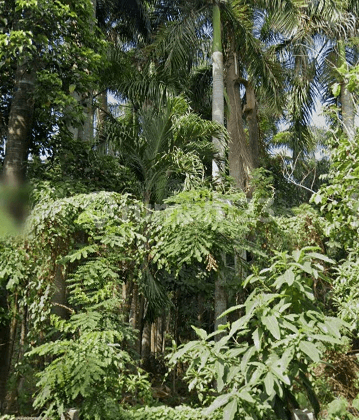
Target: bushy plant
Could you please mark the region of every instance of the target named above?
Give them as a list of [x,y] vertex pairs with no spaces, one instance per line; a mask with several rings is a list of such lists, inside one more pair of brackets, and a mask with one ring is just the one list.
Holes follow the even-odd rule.
[[122,411],[122,416],[119,420],[188,420],[188,419],[195,420],[219,420],[220,416],[215,413],[209,416],[204,415],[200,408],[193,408],[185,405],[181,405],[174,408],[166,406],[150,407],[146,407],[138,408],[130,410]]
[[[319,413],[319,404],[314,393],[308,372],[311,363],[320,361],[322,352],[327,344],[340,344],[343,322],[335,318],[325,316],[315,303],[312,284],[320,278],[325,278],[323,263],[331,263],[329,259],[312,248],[308,247],[291,253],[278,253],[273,259],[270,267],[246,279],[243,286],[250,287],[252,291],[244,304],[228,309],[228,313],[240,309],[246,312],[223,331],[216,332],[208,335],[204,330],[196,329],[199,340],[189,342],[177,350],[169,360],[173,364],[182,361],[188,364],[186,375],[190,390],[196,390],[200,400],[208,406],[204,412],[209,414],[221,408],[224,419],[290,419],[289,407],[298,405],[295,394],[299,388],[305,391],[315,411]],[[213,339],[216,334],[222,334],[218,342]],[[215,382],[216,390],[210,390]]]
[[[112,409],[130,394],[132,403],[149,401],[151,397],[147,375],[137,369],[133,357],[128,351],[135,333],[126,323],[122,287],[130,275],[132,281],[139,281],[145,239],[141,232],[143,221],[143,205],[127,195],[103,192],[92,194],[85,194],[57,200],[47,199],[41,200],[33,210],[29,218],[23,235],[4,244],[1,256],[1,279],[11,293],[8,303],[16,309],[21,305],[26,308],[31,329],[27,343],[21,351],[29,350],[27,362],[35,366],[44,366],[39,374],[38,391],[34,404],[36,409],[43,409],[50,413],[61,413],[66,407],[75,406],[80,408],[84,419],[99,419],[112,418]],[[66,282],[67,298],[65,302],[57,302],[53,297],[56,281]],[[64,313],[61,319],[53,309],[60,308]]]

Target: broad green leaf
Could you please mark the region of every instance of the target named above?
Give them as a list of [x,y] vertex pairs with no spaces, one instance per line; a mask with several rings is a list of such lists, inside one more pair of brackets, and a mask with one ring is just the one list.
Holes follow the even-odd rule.
[[243,328],[247,323],[250,320],[251,316],[249,315],[245,315],[247,316],[242,317],[237,320],[232,324],[231,329],[229,333],[229,337],[232,337],[238,330],[242,330]]
[[199,370],[199,371],[203,369],[203,368],[207,362],[208,358],[210,355],[210,351],[207,349],[205,349],[203,353],[202,353],[200,357],[201,363],[201,364],[198,370]]
[[300,350],[304,353],[316,363],[320,361],[320,354],[316,346],[311,342],[305,341],[301,341],[299,344],[299,346]]
[[224,372],[224,366],[222,361],[221,360],[217,360],[215,363],[215,369],[217,380],[217,388],[218,392],[221,392],[223,390],[224,386],[225,385],[223,380]]
[[203,411],[204,415],[208,416],[209,415],[215,411],[217,409],[228,403],[229,400],[232,396],[232,394],[223,394],[225,395],[221,395],[215,399],[213,403],[207,408]]
[[243,304],[238,304],[240,305],[233,306],[228,309],[222,313],[222,316],[225,316],[232,312],[242,308],[246,305]]
[[267,366],[264,364],[260,362],[251,362],[251,366],[257,366],[257,368],[249,373],[250,377],[248,384],[254,384],[256,385],[262,379],[260,379],[265,371],[267,370]]
[[224,409],[223,416],[223,420],[233,420],[235,415],[237,411],[237,401],[234,397],[226,406]]
[[255,346],[258,351],[261,349],[261,340],[263,335],[263,331],[260,327],[256,329],[252,335],[252,336],[254,343]]
[[301,250],[294,250],[292,253],[293,257],[295,261],[296,262],[298,263],[301,258],[302,254],[303,251]]
[[192,328],[196,333],[199,337],[200,339],[205,340],[207,339],[207,332],[205,330],[198,328],[196,328],[196,327],[192,325]]
[[322,342],[326,342],[334,344],[341,344],[344,342],[338,338],[336,338],[332,336],[321,334],[311,334],[310,337],[317,340]]
[[251,346],[244,355],[241,362],[241,370],[243,374],[245,374],[247,365],[253,355],[256,351],[255,347]]
[[250,403],[255,403],[255,401],[252,397],[248,391],[244,390],[243,390],[239,392],[238,397],[241,399]]
[[280,333],[279,325],[277,319],[274,315],[269,315],[267,316],[262,316],[261,320],[262,322],[267,328],[271,333],[275,339],[279,340],[281,338]]
[[331,264],[333,264],[336,262],[325,255],[319,253],[313,252],[306,254],[310,257],[321,260],[327,262]]
[[273,394],[274,388],[274,381],[273,374],[269,371],[264,379],[264,383],[266,392],[268,396],[271,396]]
[[240,372],[240,367],[238,366],[232,366],[231,368],[230,366],[226,379],[227,383],[230,383]]
[[295,351],[294,346],[291,346],[287,348],[283,354],[280,360],[280,365],[286,370],[293,358],[293,355]]
[[294,283],[295,279],[295,275],[293,271],[293,268],[289,268],[291,269],[286,270],[284,274],[278,277],[274,284],[274,287],[279,288],[284,284],[282,283],[286,283],[290,286]]
[[274,375],[283,382],[288,385],[291,383],[289,377],[283,373],[283,371],[279,366],[273,365],[270,368]]
[[181,358],[184,354],[198,345],[199,345],[199,342],[197,341],[191,341],[187,343],[181,348],[171,357],[170,362],[172,363]]
[[345,327],[346,328],[350,328],[350,324],[349,324],[344,321],[337,318],[331,317],[326,317],[325,322],[324,320],[325,328],[326,326],[328,332],[339,338],[341,337],[341,333],[340,332],[341,328]]

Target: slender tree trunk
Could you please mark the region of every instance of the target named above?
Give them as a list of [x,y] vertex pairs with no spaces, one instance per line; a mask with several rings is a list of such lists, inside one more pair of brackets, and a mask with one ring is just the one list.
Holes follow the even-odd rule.
[[[13,383],[11,393],[8,393],[6,400],[6,404],[5,413],[13,413],[16,408],[16,403],[22,391],[25,382],[24,373],[15,368],[15,376],[13,379]],[[20,337],[19,346],[17,352],[17,359],[13,364],[17,364],[23,360],[25,352],[26,341],[27,331],[27,307],[25,306],[21,312],[22,317],[21,324]],[[13,345],[15,341],[16,331],[15,327],[14,336],[11,340]],[[8,365],[11,366],[11,360]]]
[[141,357],[145,366],[149,365],[150,356],[151,352],[151,324],[149,321],[145,321],[144,324],[142,333],[141,352]]
[[157,324],[157,318],[151,325],[151,354],[155,355],[156,351],[157,336],[156,332]]
[[101,135],[104,125],[108,109],[108,107],[107,90],[104,91],[100,93],[99,93],[97,98],[98,102],[98,107],[96,111],[96,131],[98,136],[102,136]]
[[213,329],[218,330],[219,326],[227,323],[227,317],[225,316],[219,317],[227,308],[227,295],[225,287],[225,274],[224,267],[218,267],[218,270],[216,274],[215,287],[215,306],[214,304],[215,328]]
[[[223,68],[223,57],[221,39],[221,24],[220,9],[218,4],[214,4],[213,9],[213,52],[212,56],[213,66],[213,87],[212,110],[212,120],[217,122],[222,125],[224,125],[224,91]],[[217,152],[217,160],[213,160],[212,167],[212,176],[214,180],[221,180],[221,174],[224,170],[223,163],[225,150],[221,139],[213,138],[213,143]]]
[[[341,93],[340,97],[341,101],[341,108],[342,120],[344,131],[347,135],[350,141],[353,141],[355,136],[355,116],[356,112],[354,103],[355,104],[353,96],[348,90],[346,81],[342,79],[341,84]],[[343,40],[338,40],[339,58],[339,66],[347,65],[349,72],[349,66],[347,63],[346,57],[345,44]]]
[[[215,3],[213,7],[213,52],[212,56],[213,66],[213,87],[212,110],[212,120],[224,126],[224,96],[223,63],[223,59],[221,35],[221,17],[219,4]],[[221,257],[222,261],[219,265],[215,281],[215,330],[217,330],[219,325],[227,323],[226,317],[217,318],[227,307],[227,300],[225,288],[225,281],[223,269],[225,265],[225,254],[223,253]],[[214,160],[212,164],[212,177],[215,182],[221,181],[224,166],[225,150],[223,145],[219,139],[213,137],[213,143],[217,152],[217,157],[220,162]]]
[[133,329],[137,331],[135,346],[135,350],[140,358],[141,352],[142,330],[142,322],[143,308],[144,302],[139,293],[138,283],[134,282],[131,295],[131,304],[129,320],[130,324]]
[[34,72],[28,69],[28,64],[18,65],[15,76],[15,86],[11,105],[6,142],[6,151],[3,170],[3,181],[5,185],[16,188],[22,186],[25,180],[28,153],[30,140],[30,136],[33,122],[34,104],[33,93],[34,95],[35,76]]
[[[75,100],[83,106],[83,122],[78,126],[74,127],[72,126],[68,128],[74,140],[80,140],[92,143],[94,135],[94,120],[93,97],[93,92],[91,91],[86,94],[80,94],[74,91],[72,95],[75,99]],[[88,23],[89,27],[94,28],[94,23],[96,19],[97,0],[92,0],[92,17]]]
[[347,135],[350,141],[353,141],[355,136],[355,116],[356,112],[354,103],[354,99],[352,93],[348,91],[346,83],[344,80],[341,84],[341,96],[342,116],[342,120],[344,131]]
[[229,174],[234,180],[236,186],[244,191],[248,190],[250,172],[253,170],[253,163],[249,151],[248,141],[244,130],[242,109],[239,85],[239,77],[236,62],[235,54],[232,52],[226,61],[226,87],[229,106],[229,113],[227,121],[227,128],[230,136],[229,147]]
[[[10,331],[11,329],[9,320],[8,321],[0,323],[0,389],[0,413],[4,412],[5,401],[7,389],[7,380],[9,373],[11,357],[11,336]],[[1,308],[5,310],[6,314],[8,311],[7,292],[4,287],[0,292],[0,302]],[[15,321],[13,317],[13,322]]]

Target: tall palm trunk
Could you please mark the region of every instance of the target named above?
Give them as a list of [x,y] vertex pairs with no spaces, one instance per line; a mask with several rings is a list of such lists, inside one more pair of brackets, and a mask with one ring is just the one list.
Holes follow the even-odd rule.
[[[214,4],[213,9],[213,52],[212,56],[213,66],[213,87],[212,110],[212,120],[224,125],[224,91],[223,68],[223,58],[221,38],[221,18],[219,4]],[[213,160],[212,169],[212,175],[215,180],[221,178],[221,173],[223,170],[221,163],[224,158],[224,148],[221,140],[217,138],[213,138],[213,143],[217,151],[216,156],[219,161]]]
[[[224,125],[224,91],[223,68],[223,58],[221,36],[221,17],[219,4],[215,3],[213,7],[213,52],[212,56],[213,64],[213,87],[212,110],[212,120]],[[218,319],[219,315],[227,309],[227,297],[225,289],[225,280],[224,276],[225,256],[224,253],[216,275],[215,286],[215,330],[217,330],[219,325],[226,323],[226,316]],[[213,143],[216,149],[219,162],[214,160],[212,166],[212,176],[215,182],[221,179],[223,168],[221,163],[225,159],[223,145],[219,139],[213,137]]]
[[[83,108],[82,123],[78,126],[69,126],[68,128],[74,140],[79,140],[86,141],[92,144],[94,135],[94,120],[93,97],[93,92],[91,91],[84,94],[80,94],[74,91],[72,95],[78,103],[82,104]],[[88,24],[90,28],[94,29],[94,23],[96,18],[97,0],[91,0],[92,6],[92,18]]]

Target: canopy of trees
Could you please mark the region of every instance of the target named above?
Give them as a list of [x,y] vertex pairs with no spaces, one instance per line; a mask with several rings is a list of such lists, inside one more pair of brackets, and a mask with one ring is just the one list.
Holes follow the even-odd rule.
[[[0,415],[3,420],[18,416],[43,416],[57,420],[72,408],[77,409],[81,420],[221,419],[226,420],[291,420],[295,412],[312,412],[317,419],[346,420],[359,419],[359,293],[358,203],[359,189],[359,152],[356,119],[359,88],[359,57],[357,33],[359,4],[356,0],[186,0],[165,1],[153,0],[0,0]],[[318,105],[325,109],[325,127],[316,125]]]

